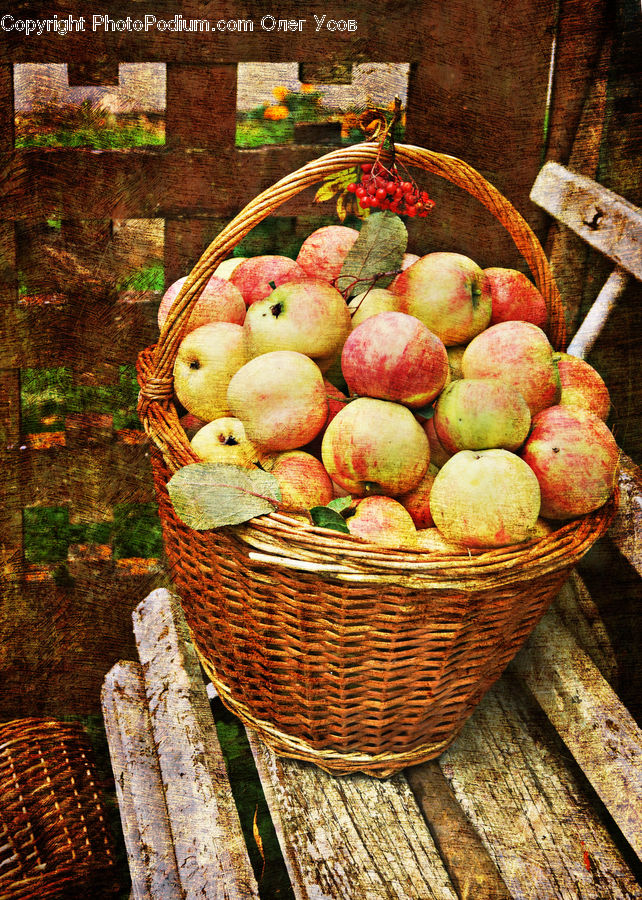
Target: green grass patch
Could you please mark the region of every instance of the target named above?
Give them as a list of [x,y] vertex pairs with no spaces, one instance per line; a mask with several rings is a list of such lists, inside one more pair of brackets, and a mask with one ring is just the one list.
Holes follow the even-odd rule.
[[164,266],[161,262],[139,270],[128,276],[117,284],[117,289],[120,291],[130,290],[149,291],[164,291]]

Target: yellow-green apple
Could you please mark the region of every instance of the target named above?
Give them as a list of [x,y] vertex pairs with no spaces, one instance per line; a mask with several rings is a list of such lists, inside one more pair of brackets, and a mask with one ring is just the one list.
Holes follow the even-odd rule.
[[[411,265],[419,260],[420,256],[416,254],[407,252],[403,254],[401,265],[400,268],[400,272],[405,271]],[[388,287],[389,290],[393,291],[393,285],[395,285],[398,276],[397,274]]]
[[434,525],[429,501],[433,483],[439,469],[434,464],[430,463],[425,475],[417,486],[410,491],[397,497],[399,501],[410,514],[417,529],[424,529]]
[[499,267],[489,267],[484,270],[492,297],[492,305],[491,326],[505,321],[518,320],[530,322],[545,330],[548,320],[548,313],[545,300],[539,290],[525,274],[515,269]]
[[203,461],[237,465],[248,468],[259,462],[259,455],[255,446],[246,436],[244,426],[239,419],[232,417],[221,417],[206,424],[195,434],[190,443],[192,448]]
[[448,540],[474,547],[498,547],[522,542],[533,537],[540,510],[540,487],[532,469],[518,456],[504,449],[489,449],[479,451],[463,450],[451,457],[439,471],[432,486],[430,505],[435,525]]
[[299,448],[313,440],[328,419],[328,404],[323,377],[318,367],[308,356],[291,350],[270,351],[252,359],[239,369],[230,381],[227,393],[229,408],[232,414],[243,422],[247,436],[263,451],[289,450]]
[[414,540],[412,549],[422,551],[427,551],[441,555],[451,555],[468,554],[468,549],[465,545],[447,540],[435,526],[418,529]]
[[462,359],[462,370],[465,378],[492,378],[500,380],[513,386],[522,394],[533,416],[543,409],[558,403],[561,395],[561,384],[553,349],[543,331],[537,325],[520,321],[509,321],[492,326],[476,337],[468,344]]
[[175,396],[188,412],[208,422],[229,415],[227,391],[231,378],[247,361],[244,329],[241,325],[225,322],[216,322],[200,326],[182,339],[178,349],[173,371]]
[[434,413],[433,416],[427,419],[420,417],[419,420],[429,440],[430,454],[430,462],[440,469],[444,464],[453,454],[445,449],[438,438],[435,428],[434,417]]
[[323,370],[340,351],[350,330],[350,316],[344,299],[340,292],[323,280],[305,277],[282,285],[274,290],[268,297],[254,303],[248,308],[244,324],[249,357],[280,349],[297,351],[311,357]]
[[397,297],[389,290],[381,288],[374,288],[355,296],[349,301],[348,306],[351,317],[351,327],[354,328],[366,319],[379,313],[397,310]]
[[359,235],[357,230],[346,226],[336,225],[328,225],[320,228],[312,232],[304,241],[295,260],[308,276],[332,281],[339,276],[346,257]]
[[413,544],[416,534],[416,528],[408,511],[395,499],[385,496],[370,496],[363,499],[359,502],[353,515],[348,517],[346,521],[349,532],[371,543],[393,548],[406,547]]
[[394,401],[413,408],[420,408],[431,402],[443,388],[449,373],[447,351],[442,341],[414,316],[394,311],[380,313],[369,318],[353,329],[345,341],[341,357],[342,372],[352,394]]
[[277,454],[270,467],[270,472],[278,481],[282,499],[282,508],[290,511],[308,510],[316,506],[323,506],[330,502],[334,497],[332,482],[322,463],[311,454],[301,450],[292,450]]
[[313,441],[306,445],[304,449],[320,459],[321,457],[321,451],[322,439],[326,429],[329,424],[343,407],[349,402],[349,398],[338,388],[324,377],[324,385],[326,392],[326,396],[328,403],[328,414],[324,425]]
[[229,277],[230,282],[239,289],[248,307],[254,303],[266,297],[277,287],[295,278],[305,277],[305,273],[295,261],[288,257],[277,255],[262,255],[248,258],[235,268]]
[[375,494],[398,495],[411,490],[419,484],[429,465],[429,448],[428,439],[422,427],[408,408],[399,404],[379,399],[360,397],[347,404],[327,426],[322,443],[322,461],[332,480],[356,496]]
[[448,346],[466,343],[489,326],[491,315],[491,297],[483,271],[478,264],[468,257],[457,253],[439,251],[425,255],[398,275],[392,288],[399,300],[398,310],[417,317]]
[[567,407],[587,409],[605,421],[608,416],[610,408],[610,396],[607,386],[600,375],[587,361],[560,351],[556,356],[561,385],[561,394],[560,405]]
[[530,428],[531,418],[528,406],[518,390],[505,382],[493,379],[464,379],[455,380],[443,390],[435,403],[433,420],[436,433],[442,446],[452,454],[464,449],[475,450],[498,448],[516,451],[525,441]]
[[[246,308],[240,291],[227,281],[218,277],[212,276],[209,280],[192,308],[184,334],[191,332],[196,328],[209,323],[219,321],[243,324]],[[187,276],[174,282],[164,294],[158,309],[158,325],[161,330],[171,308],[180,290],[187,279]]]
[[217,267],[213,274],[218,278],[229,279],[232,273],[247,257],[242,257],[231,257],[221,262]]
[[531,433],[520,454],[535,474],[540,485],[542,500],[541,516],[556,520],[566,520],[587,514],[601,507],[610,497],[615,489],[620,451],[610,430],[600,418],[587,410],[570,408],[557,405],[544,410],[534,417]]

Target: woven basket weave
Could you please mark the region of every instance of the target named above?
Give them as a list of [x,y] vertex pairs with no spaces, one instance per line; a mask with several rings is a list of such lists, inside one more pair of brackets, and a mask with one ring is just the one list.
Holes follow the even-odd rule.
[[[199,532],[184,526],[174,513],[165,485],[175,470],[197,459],[180,424],[173,400],[172,366],[192,307],[215,268],[254,226],[294,195],[334,172],[376,159],[378,146],[368,143],[332,152],[290,174],[257,197],[219,234],[190,273],[167,318],[157,345],[142,352],[138,359],[140,417],[153,442],[152,461],[167,558],[200,659],[225,704],[280,754],[308,760],[335,774],[363,771],[381,777],[438,755],[451,743],[480,699],[509,663],[563,584],[573,566],[607,528],[617,499],[587,517],[568,523],[546,538],[511,547],[452,556],[389,550],[276,513],[239,526]],[[566,344],[563,310],[544,252],[529,226],[506,199],[476,171],[460,160],[411,146],[397,146],[397,162],[441,176],[476,197],[511,235],[546,301],[549,312],[548,338],[558,350]]]
[[0,899],[5,900],[40,900],[44,898],[77,898],[113,896],[117,892],[115,850],[100,793],[91,748],[81,727],[76,724],[29,718],[0,724]]

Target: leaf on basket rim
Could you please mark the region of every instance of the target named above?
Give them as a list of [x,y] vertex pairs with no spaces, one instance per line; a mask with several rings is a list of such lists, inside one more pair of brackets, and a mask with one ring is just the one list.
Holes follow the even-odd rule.
[[327,507],[338,512],[341,512],[350,507],[352,503],[352,499],[351,495],[341,497],[337,497],[327,503]]
[[189,464],[178,470],[170,479],[167,485],[169,496],[177,515],[185,525],[196,530],[203,530],[241,523],[260,515],[274,512],[279,506],[281,495],[277,479],[270,473],[258,468],[247,468],[228,464],[199,462]]
[[349,530],[343,518],[339,512],[327,506],[318,506],[310,509],[311,518],[315,525],[344,533],[349,533]]
[[401,218],[388,210],[373,213],[365,220],[358,237],[345,258],[340,274],[335,283],[337,288],[347,299],[366,290],[368,286],[387,287],[401,267],[408,240],[408,232]]

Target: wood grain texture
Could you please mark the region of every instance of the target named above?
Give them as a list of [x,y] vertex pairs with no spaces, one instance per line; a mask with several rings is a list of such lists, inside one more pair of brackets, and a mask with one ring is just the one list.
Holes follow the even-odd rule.
[[171,148],[180,147],[217,150],[223,147],[231,147],[235,145],[237,68],[235,64],[212,66],[203,65],[199,66],[182,65],[169,62],[167,66],[166,97],[166,145]]
[[360,774],[336,778],[311,765],[278,757],[248,729],[248,735],[268,804],[281,845],[297,900],[407,900],[412,897],[454,900],[457,896],[407,783],[401,774],[383,782]]
[[556,615],[551,609],[527,643],[527,650],[516,657],[510,668],[522,677],[564,741],[632,848],[642,859],[642,732],[609,685],[601,677],[597,669]]
[[209,897],[230,900],[258,897],[258,890],[249,860],[205,688],[177,599],[164,589],[156,589],[134,611],[133,621],[139,656],[144,674],[147,698],[170,818],[183,898]]
[[609,537],[639,575],[642,576],[642,470],[623,452],[620,457],[620,482],[621,500],[613,522],[609,531]]
[[439,763],[465,813],[487,848],[515,900],[540,900],[544,898],[572,898],[576,900],[621,900],[642,897],[642,892],[573,770],[560,751],[559,740],[519,682],[506,676],[488,693],[455,742],[440,758]]
[[173,900],[180,896],[180,884],[158,760],[147,706],[142,669],[138,663],[119,662],[107,673],[101,694],[101,702],[132,883],[132,897],[136,900]]

